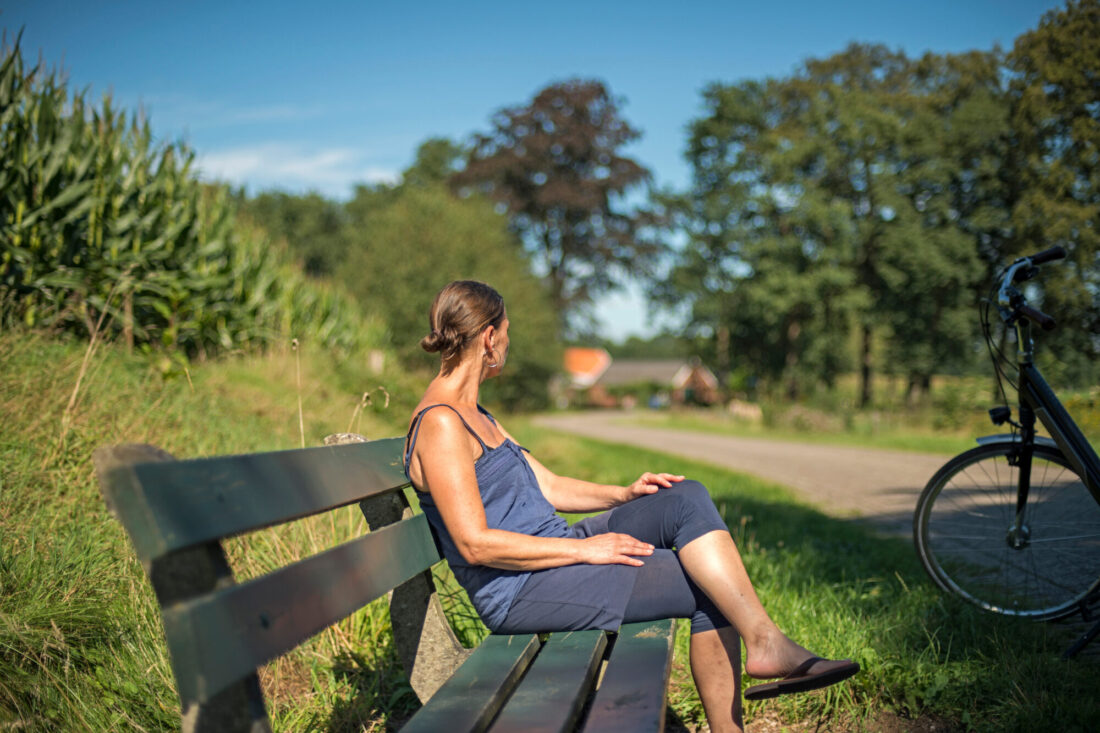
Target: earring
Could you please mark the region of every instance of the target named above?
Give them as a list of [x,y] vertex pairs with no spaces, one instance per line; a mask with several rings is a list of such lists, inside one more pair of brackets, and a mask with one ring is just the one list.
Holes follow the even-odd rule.
[[[494,352],[486,352],[485,357],[486,361],[494,357]],[[499,358],[497,363],[487,363],[487,367],[491,368],[495,368],[499,366]]]

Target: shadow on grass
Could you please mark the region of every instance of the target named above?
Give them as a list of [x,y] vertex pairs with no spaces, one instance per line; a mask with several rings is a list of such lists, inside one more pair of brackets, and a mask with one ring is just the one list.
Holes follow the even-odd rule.
[[324,724],[309,729],[325,730],[329,733],[358,733],[365,730],[398,730],[421,706],[393,652],[376,656],[373,663],[363,654],[342,653],[334,659],[331,670],[334,677],[341,685],[350,689],[350,693],[334,703]]

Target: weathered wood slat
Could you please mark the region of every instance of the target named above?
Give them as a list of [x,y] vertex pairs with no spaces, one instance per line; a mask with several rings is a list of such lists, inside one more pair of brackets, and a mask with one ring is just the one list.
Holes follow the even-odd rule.
[[163,615],[165,630],[184,707],[192,700],[204,701],[261,664],[295,647],[301,642],[439,561],[424,515],[417,515],[255,580],[164,608]]
[[439,731],[458,733],[484,731],[510,694],[537,653],[540,645],[537,636],[489,636],[430,700],[402,729],[402,733],[435,733]]
[[402,467],[402,437],[368,442],[265,453],[114,467],[101,478],[106,499],[127,529],[142,562],[174,550],[250,531],[338,507],[407,484]]
[[616,733],[632,733],[664,730],[668,680],[671,664],[675,622],[671,619],[623,625],[620,630],[610,658],[583,729],[587,732]]
[[[146,564],[146,570],[160,606],[166,607],[185,599],[234,585],[234,580],[222,547],[219,542],[209,542],[154,559]],[[205,704],[183,704],[181,725],[182,733],[267,733],[271,731],[257,674],[253,671],[224,689]],[[170,454],[154,446],[146,445],[101,446],[94,452],[94,462],[101,486],[105,485],[104,476],[114,469],[139,463],[176,460]]]
[[604,631],[593,630],[589,631],[554,633],[544,645],[532,666],[491,727],[492,733],[565,733],[572,730],[596,675],[607,643],[607,635]]

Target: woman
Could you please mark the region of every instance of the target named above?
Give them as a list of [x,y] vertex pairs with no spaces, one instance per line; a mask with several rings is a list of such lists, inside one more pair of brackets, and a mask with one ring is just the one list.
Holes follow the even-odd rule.
[[[431,333],[420,342],[425,351],[442,353],[441,369],[428,387],[413,416],[406,445],[405,468],[448,561],[487,626],[496,633],[518,633],[595,628],[615,630],[623,623],[673,617],[691,617],[691,668],[712,731],[741,730],[740,641],[746,645],[745,673],[754,678],[783,678],[745,691],[749,700],[823,687],[855,675],[860,666],[848,660],[826,660],[815,656],[782,633],[767,614],[756,595],[731,536],[703,485],[678,475],[647,472],[629,486],[602,485],[556,475],[518,445],[477,400],[481,383],[501,373],[509,350],[509,324],[502,297],[487,284],[457,280],[439,291],[430,310]],[[555,512],[604,512],[569,527]]]

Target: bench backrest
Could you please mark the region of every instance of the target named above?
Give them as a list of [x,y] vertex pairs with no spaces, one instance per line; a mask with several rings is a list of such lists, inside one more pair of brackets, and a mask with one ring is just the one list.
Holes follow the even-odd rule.
[[[94,459],[104,499],[126,529],[160,603],[166,637],[182,705],[184,730],[265,730],[269,726],[255,669],[396,587],[393,614],[398,653],[409,672],[426,646],[450,646],[450,658],[420,665],[442,667],[427,676],[448,675],[461,660],[462,651],[439,611],[428,569],[440,558],[424,515],[411,515],[401,489],[408,483],[401,466],[402,438],[267,453],[182,460],[146,444],[97,449]],[[372,532],[248,582],[236,584],[220,543],[227,538],[354,504],[360,503]],[[414,687],[423,699],[440,683],[413,679]]]

